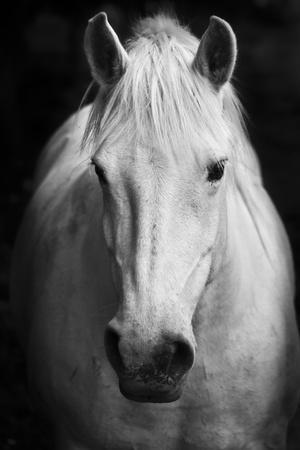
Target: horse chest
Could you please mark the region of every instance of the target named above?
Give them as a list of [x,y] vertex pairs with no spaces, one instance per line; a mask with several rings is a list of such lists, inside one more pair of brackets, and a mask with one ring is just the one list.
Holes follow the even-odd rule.
[[219,399],[217,391],[222,389],[210,382],[200,389],[196,380],[197,372],[187,385],[182,399],[177,402],[166,404],[153,404],[139,403],[127,400],[120,394],[116,378],[107,362],[103,359],[91,358],[90,371],[86,371],[86,365],[79,367],[70,376],[70,369],[60,372],[55,380],[56,390],[56,398],[61,397],[61,404],[53,408],[64,412],[67,418],[73,417],[72,429],[69,434],[76,433],[72,450],[78,442],[82,443],[84,449],[96,448],[107,449],[136,449],[155,450],[159,448],[166,450],[182,450],[203,449],[208,450],[244,448],[248,441],[255,440],[255,432],[252,436],[246,432],[250,422],[246,422],[247,413],[241,409],[237,411],[229,411],[223,405],[229,399],[223,398],[219,405],[216,404]]

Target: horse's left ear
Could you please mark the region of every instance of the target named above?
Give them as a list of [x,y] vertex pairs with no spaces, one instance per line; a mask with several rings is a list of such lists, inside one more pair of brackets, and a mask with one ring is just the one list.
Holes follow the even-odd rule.
[[101,12],[88,21],[89,22],[85,34],[84,44],[87,57],[93,77],[99,84],[107,86],[114,84],[121,76],[125,70],[128,60],[128,56],[126,51],[121,44],[117,35],[108,22],[106,13]]
[[211,16],[209,25],[202,37],[192,66],[204,76],[209,79],[212,84],[217,91],[228,81],[229,81],[233,72],[236,60],[237,52],[236,37],[230,25],[224,20],[216,16]]

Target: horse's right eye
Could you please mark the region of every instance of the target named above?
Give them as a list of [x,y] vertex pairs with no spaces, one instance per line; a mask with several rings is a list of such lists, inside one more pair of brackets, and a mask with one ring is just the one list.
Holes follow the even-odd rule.
[[108,183],[105,173],[104,169],[100,166],[95,163],[92,164],[94,164],[95,172],[99,180],[102,185],[107,185]]

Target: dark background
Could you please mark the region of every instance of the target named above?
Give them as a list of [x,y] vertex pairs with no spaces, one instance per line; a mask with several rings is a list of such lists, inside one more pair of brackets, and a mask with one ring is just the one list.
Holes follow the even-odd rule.
[[[134,1],[101,3],[90,0],[79,2],[66,0],[56,1],[29,1],[22,0],[12,6],[6,3],[7,13],[2,15],[1,30],[0,111],[2,130],[0,177],[0,422],[0,450],[15,449],[51,449],[47,428],[39,421],[30,407],[25,381],[25,363],[14,334],[8,303],[9,295],[8,291],[9,269],[13,243],[26,204],[31,194],[33,172],[36,160],[42,147],[53,132],[70,114],[77,110],[90,80],[90,76],[83,52],[83,34],[88,19],[100,10],[107,11],[110,22],[123,41],[128,36],[130,24],[137,18],[156,11],[163,6],[169,8],[171,3]],[[187,1],[173,2],[173,8],[182,22],[188,25],[199,38],[208,24],[209,15],[216,14],[230,22],[237,35],[239,54],[234,83],[249,116],[247,123],[251,139],[260,157],[266,186],[280,212],[289,234],[293,248],[297,274],[300,267],[300,197],[299,193],[300,145],[300,0],[199,0],[193,3]],[[291,427],[289,449],[300,449],[300,418],[296,417]],[[300,310],[300,300],[296,300],[298,315]]]

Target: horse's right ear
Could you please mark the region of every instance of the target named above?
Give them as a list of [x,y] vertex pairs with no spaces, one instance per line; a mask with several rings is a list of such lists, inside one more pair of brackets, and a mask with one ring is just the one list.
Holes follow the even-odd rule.
[[109,23],[105,12],[101,12],[91,19],[90,19],[85,33],[85,37],[84,41],[85,51],[91,70],[94,79],[101,85],[110,86],[117,82],[118,80],[124,72],[128,61],[128,56],[126,51],[120,42],[117,35]]

